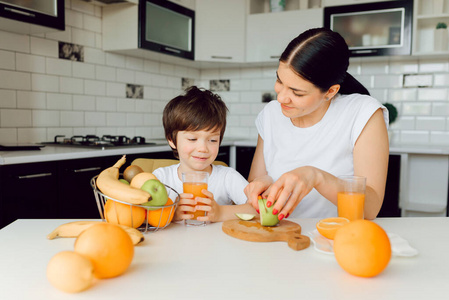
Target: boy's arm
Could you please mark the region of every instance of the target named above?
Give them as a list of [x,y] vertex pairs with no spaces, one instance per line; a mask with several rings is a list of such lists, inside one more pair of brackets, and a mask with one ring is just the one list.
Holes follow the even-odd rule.
[[214,222],[220,222],[233,219],[237,219],[236,213],[242,213],[258,215],[256,211],[252,205],[248,203],[244,203],[246,204],[234,205],[219,205],[219,211],[217,220]]

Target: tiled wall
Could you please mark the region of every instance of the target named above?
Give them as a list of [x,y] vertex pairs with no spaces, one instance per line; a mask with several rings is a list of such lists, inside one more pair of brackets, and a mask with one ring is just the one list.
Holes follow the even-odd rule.
[[[182,78],[194,79],[196,85],[209,89],[209,80],[224,79],[230,80],[230,90],[218,92],[226,102],[230,111],[226,136],[256,139],[257,133],[253,122],[263,106],[261,94],[273,92],[276,67],[232,68],[208,69],[202,70],[110,53],[102,51],[101,7],[79,0],[66,0],[66,28],[64,32],[50,33],[30,36],[0,31],[0,143],[17,143],[51,141],[55,135],[116,134],[131,136],[141,135],[150,138],[162,138],[161,113],[167,101],[182,92]],[[394,143],[449,145],[449,59],[416,59],[393,61],[382,59],[372,61],[353,59],[349,71],[364,84],[376,98],[383,102],[391,102],[399,109],[399,119],[391,126]],[[75,62],[58,58],[58,41],[84,45],[84,62]],[[403,74],[430,74],[432,81],[431,86],[425,88],[403,87]],[[126,83],[144,85],[144,99],[125,98]]]

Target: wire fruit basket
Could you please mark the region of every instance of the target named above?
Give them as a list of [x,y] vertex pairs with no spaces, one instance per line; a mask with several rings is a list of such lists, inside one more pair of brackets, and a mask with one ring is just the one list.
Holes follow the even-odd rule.
[[96,183],[97,175],[92,178],[90,183],[92,187],[101,219],[106,222],[124,225],[135,228],[144,233],[149,232],[154,232],[160,229],[166,228],[171,222],[180,199],[179,195],[174,189],[169,186],[164,184],[166,188],[168,196],[172,203],[168,203],[164,206],[148,206],[132,204],[115,199],[112,198],[105,195],[97,188]]

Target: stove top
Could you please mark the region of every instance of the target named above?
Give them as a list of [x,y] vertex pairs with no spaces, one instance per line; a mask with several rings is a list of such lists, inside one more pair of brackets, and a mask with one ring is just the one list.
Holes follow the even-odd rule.
[[146,142],[145,138],[141,136],[136,136],[132,138],[122,135],[104,135],[101,137],[94,135],[86,135],[84,136],[78,135],[67,138],[63,135],[56,135],[53,142],[46,142],[40,143],[44,145],[59,146],[83,147],[90,148],[106,148],[117,147],[140,146],[145,146],[156,145],[156,143],[150,142]]

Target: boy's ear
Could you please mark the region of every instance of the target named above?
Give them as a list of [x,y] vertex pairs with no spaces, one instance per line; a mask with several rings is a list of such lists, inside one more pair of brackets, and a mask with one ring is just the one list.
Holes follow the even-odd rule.
[[176,145],[174,144],[172,140],[168,140],[168,142],[170,146],[172,149],[176,149]]

